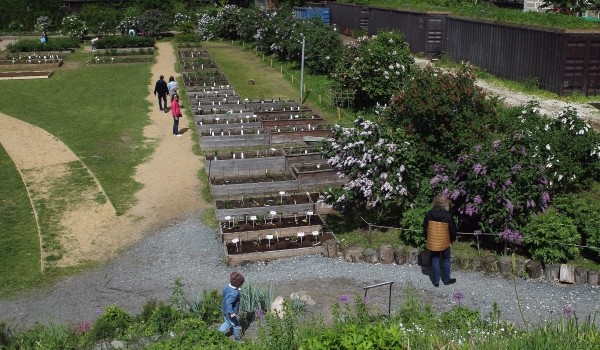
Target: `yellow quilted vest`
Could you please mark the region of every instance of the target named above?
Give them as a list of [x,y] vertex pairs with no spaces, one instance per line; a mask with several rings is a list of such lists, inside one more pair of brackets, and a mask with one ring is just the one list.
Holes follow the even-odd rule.
[[448,223],[446,223],[435,221],[428,221],[427,230],[427,237],[426,246],[428,250],[433,251],[443,251],[450,247],[451,242],[450,241],[449,227]]

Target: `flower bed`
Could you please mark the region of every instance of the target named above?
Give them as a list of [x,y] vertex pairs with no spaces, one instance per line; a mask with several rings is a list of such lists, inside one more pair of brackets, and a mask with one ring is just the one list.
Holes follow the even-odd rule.
[[309,255],[318,254],[325,254],[325,249],[321,242],[332,239],[337,240],[335,236],[332,232],[326,232],[319,239],[319,244],[312,237],[308,236],[303,239],[302,244],[297,240],[295,242],[290,239],[281,240],[276,242],[265,240],[254,242],[244,242],[237,246],[232,243],[228,243],[224,244],[225,256],[225,260],[229,267],[249,262],[266,261],[288,257]]
[[310,136],[313,137],[330,137],[333,135],[331,130],[329,126],[323,125],[319,125],[314,127],[313,126],[314,130],[305,130],[300,127],[293,127],[289,130],[279,129],[272,129],[269,131],[271,136],[270,144],[274,144],[299,143],[304,143],[304,137]]
[[215,199],[230,198],[239,198],[243,196],[262,196],[270,194],[275,194],[284,191],[289,192],[298,190],[298,181],[289,173],[280,179],[280,174],[257,177],[243,177],[231,179],[219,179],[211,178],[209,186],[212,195]]

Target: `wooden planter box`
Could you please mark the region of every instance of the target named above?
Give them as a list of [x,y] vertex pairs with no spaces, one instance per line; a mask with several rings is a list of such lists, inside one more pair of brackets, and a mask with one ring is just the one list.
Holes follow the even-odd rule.
[[263,128],[270,129],[276,128],[283,129],[294,126],[306,129],[309,129],[309,125],[310,126],[324,125],[328,123],[319,116],[312,116],[315,118],[295,118],[295,115],[291,111],[290,114],[286,116],[273,116],[271,117],[263,115],[258,117],[262,121]]
[[226,91],[234,91],[233,87],[227,84],[223,85],[212,85],[212,84],[208,86],[196,86],[188,87],[186,90],[188,94],[188,95],[192,93],[208,93],[217,91],[220,93],[222,93]]
[[253,152],[250,150],[247,154],[245,151],[245,158],[227,159],[219,160],[205,159],[205,164],[206,172],[210,178],[215,177],[223,178],[265,174],[267,170],[271,173],[279,173],[285,171],[285,157],[281,155],[272,157],[264,157],[257,158]]
[[[298,232],[304,232],[308,237],[313,231],[317,231],[321,232],[323,228],[323,220],[317,215],[312,215],[312,219],[313,223],[310,224],[306,223],[297,225],[292,227],[275,228],[268,228],[262,229],[260,228],[243,231],[228,232],[223,227],[227,225],[226,221],[220,224],[220,230],[222,242],[231,242],[231,240],[237,238],[241,241],[251,241],[256,240],[259,238],[265,238],[266,235],[271,235],[278,236],[280,239],[297,235]],[[300,214],[299,218],[306,216]],[[239,222],[244,220],[238,220]]]
[[[286,170],[292,170],[292,165],[302,163],[313,163],[321,161],[325,162],[320,153],[315,151],[314,152],[315,147],[295,147],[296,152],[290,154],[290,148],[283,148],[282,151],[285,157],[285,162]],[[299,149],[300,153],[296,153]]]
[[[229,254],[227,250],[227,243],[224,244],[225,261],[228,266],[232,266],[259,261],[267,261],[289,257],[299,256],[320,254],[322,255],[326,253],[322,241],[319,244],[311,247],[306,247],[290,249],[258,252],[234,254]],[[333,233],[331,233],[336,241],[338,240]]]
[[272,144],[301,143],[305,142],[304,141],[304,136],[321,137],[332,137],[332,131],[328,129],[320,129],[318,130],[306,130],[292,131],[270,132],[271,137],[270,142]]
[[18,71],[16,72],[0,72],[0,80],[12,80],[33,79],[46,79],[51,77],[54,71]]
[[[245,198],[243,204],[238,200],[233,201],[230,205],[236,208],[219,208],[215,202],[215,211],[217,220],[221,222],[232,220],[237,223],[243,221],[250,216],[259,216],[263,215],[269,217],[271,211],[277,212],[277,217],[292,217],[295,215],[303,215],[307,212],[315,210],[313,198],[319,194],[308,195],[305,193],[286,193],[284,196],[286,200],[281,202],[281,196],[276,194],[272,196],[258,198],[258,197]],[[293,199],[295,203],[290,203]],[[229,220],[224,218],[229,216]]]
[[238,198],[242,196],[261,196],[269,194],[275,194],[282,191],[289,192],[298,191],[298,181],[294,179],[292,180],[266,182],[248,183],[234,184],[214,185],[210,182],[209,187],[213,198],[217,199]]
[[189,102],[191,106],[213,106],[220,104],[240,104],[240,98],[238,95],[226,94],[221,94],[221,96],[196,97],[189,97]]
[[229,135],[225,134],[226,135],[204,136],[200,136],[200,145],[201,149],[206,150],[221,149],[250,146],[264,146],[269,145],[269,141],[270,137],[268,131],[262,130],[260,134]]
[[249,111],[251,112],[233,113],[215,114],[195,115],[195,121],[197,125],[200,122],[214,123],[218,117],[221,122],[225,122],[227,120],[231,123],[241,119],[247,120],[258,121],[258,118],[254,117],[253,112]]
[[233,88],[229,88],[211,89],[202,88],[196,91],[187,91],[187,95],[188,99],[191,98],[215,98],[222,97],[220,98],[236,95],[235,89],[234,91]]
[[347,178],[340,178],[335,169],[328,168],[326,169],[318,169],[307,171],[299,169],[300,164],[294,164],[292,167],[292,171],[298,180],[299,189],[304,190],[311,190],[316,191],[324,189],[331,186],[340,186],[347,183]]

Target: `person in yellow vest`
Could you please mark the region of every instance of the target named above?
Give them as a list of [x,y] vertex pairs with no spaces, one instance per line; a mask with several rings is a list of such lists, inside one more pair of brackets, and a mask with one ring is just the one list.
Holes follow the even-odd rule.
[[[451,251],[450,246],[456,239],[457,228],[453,216],[450,211],[450,201],[444,194],[438,194],[433,198],[432,205],[432,209],[428,211],[424,219],[423,226],[423,231],[426,238],[426,247],[431,253],[431,281],[435,287],[439,287],[440,277],[444,285],[454,284],[457,280],[451,277]],[[441,275],[440,272],[440,263],[441,265]]]

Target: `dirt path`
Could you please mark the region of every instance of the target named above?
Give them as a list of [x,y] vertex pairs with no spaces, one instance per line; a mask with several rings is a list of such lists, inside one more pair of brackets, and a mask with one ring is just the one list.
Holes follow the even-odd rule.
[[[192,153],[193,140],[184,127],[184,136],[180,138],[171,137],[172,117],[153,107],[149,113],[150,124],[144,129],[144,136],[155,145],[155,151],[147,163],[139,165],[134,179],[144,185],[136,195],[136,204],[125,216],[117,217],[110,200],[98,201],[98,195],[106,196],[100,184],[77,156],[62,142],[45,130],[0,113],[0,142],[16,165],[27,188],[37,221],[36,204],[56,200],[55,192],[75,168],[84,168],[94,180],[94,185],[82,189],[83,193],[77,194],[78,200],[58,209],[61,217],[41,223],[40,240],[44,240],[44,226],[50,231],[58,231],[62,257],[55,265],[62,266],[76,265],[85,260],[100,261],[111,257],[143,236],[143,234],[187,215],[191,212],[197,213],[208,205],[200,198],[200,183],[196,174],[202,165],[200,159]],[[175,75],[176,58],[170,43],[159,43],[157,60],[152,69],[153,77],[148,88],[148,99],[155,107],[156,103],[153,93],[155,77]],[[180,124],[186,127],[188,118],[184,117]],[[53,252],[41,251],[42,257]]]

